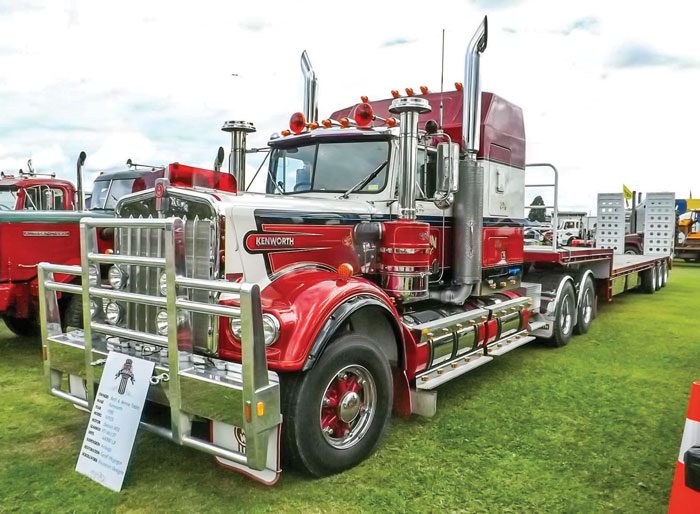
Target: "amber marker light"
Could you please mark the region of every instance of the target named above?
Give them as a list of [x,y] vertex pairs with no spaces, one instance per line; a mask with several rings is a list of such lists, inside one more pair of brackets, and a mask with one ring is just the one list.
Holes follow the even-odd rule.
[[427,86],[420,86],[421,93],[424,95],[429,93],[430,92]]
[[287,136],[291,135],[291,131],[289,130],[283,130],[281,133],[281,134],[283,137],[287,137]]
[[393,98],[399,98],[400,96],[400,94],[398,90],[394,89],[390,91]]
[[310,123],[309,124],[309,129],[312,130],[319,128],[319,124],[316,122],[312,122]]
[[346,117],[342,117],[341,119],[340,117],[339,123],[342,128],[348,128],[350,125],[350,120]]
[[460,82],[455,82],[454,86],[457,91],[463,91],[463,84]]
[[320,123],[326,128],[330,128],[332,125],[332,121],[329,119],[325,119]]
[[410,97],[415,96],[415,94],[413,88],[405,88],[406,95]]
[[352,277],[354,273],[354,270],[351,264],[347,263],[342,263],[337,270],[338,274],[341,279],[346,280]]
[[362,103],[368,103],[368,96],[363,95],[363,96],[360,97]]
[[397,124],[397,119],[393,117],[388,117],[385,121],[387,126],[390,127],[395,127]]

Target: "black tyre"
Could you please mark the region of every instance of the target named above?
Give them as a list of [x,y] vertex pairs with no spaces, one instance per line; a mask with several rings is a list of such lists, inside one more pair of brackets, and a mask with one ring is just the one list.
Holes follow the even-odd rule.
[[668,263],[669,262],[665,261],[661,263],[661,279],[662,277],[661,286],[662,288],[666,286],[668,282],[669,276],[669,272]]
[[82,298],[78,295],[70,295],[67,299],[61,315],[61,322],[64,332],[68,327],[82,329],[83,327],[83,319]]
[[655,287],[656,291],[660,290],[663,286],[662,283],[663,279],[662,276],[663,274],[661,265],[659,262],[656,267],[656,276]]
[[624,254],[631,255],[639,255],[640,253],[636,247],[630,246],[626,246],[624,252]]
[[575,334],[583,334],[587,333],[594,318],[596,307],[596,296],[594,284],[591,277],[587,276],[581,287],[581,294],[580,292],[581,301],[577,309],[577,322],[574,328]]
[[573,324],[576,308],[576,300],[574,288],[569,281],[564,286],[558,299],[556,308],[553,335],[549,341],[549,345],[555,347],[563,347],[569,342],[573,334],[574,322]]
[[390,366],[384,355],[371,340],[363,336],[352,333],[337,338],[325,351],[318,362],[311,370],[300,376],[288,377],[283,381],[283,443],[286,460],[296,468],[318,477],[330,475],[351,468],[365,459],[375,450],[389,423],[393,398],[393,385]]
[[38,320],[33,315],[29,318],[20,318],[9,316],[3,316],[2,318],[7,328],[17,336],[26,337],[35,336],[39,334],[39,329]]
[[641,273],[641,283],[642,291],[647,294],[653,294],[656,290],[656,281],[657,283],[656,274],[657,268],[653,267]]

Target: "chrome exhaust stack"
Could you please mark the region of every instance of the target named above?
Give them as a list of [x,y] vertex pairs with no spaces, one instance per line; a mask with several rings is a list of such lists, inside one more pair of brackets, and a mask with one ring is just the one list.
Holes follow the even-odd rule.
[[419,115],[431,111],[430,103],[425,99],[417,97],[401,97],[393,100],[388,112],[400,115],[399,155],[400,169],[398,203],[399,209],[398,219],[412,221],[416,219],[416,210],[415,205],[416,197],[417,153],[419,136],[418,129]]
[[77,171],[77,206],[79,211],[85,210],[84,178],[83,169],[84,164],[86,159],[86,153],[83,151],[81,151],[78,157],[76,165]]
[[304,100],[303,113],[307,122],[318,121],[318,97],[318,80],[309,59],[307,52],[304,50],[301,55],[301,69],[304,76]]
[[483,190],[483,170],[477,161],[480,139],[481,107],[480,66],[480,56],[487,48],[487,17],[484,18],[468,44],[465,59],[465,68],[463,106],[462,147],[466,155],[464,160],[460,161],[459,169],[458,186],[453,205],[454,228],[453,233],[453,271],[452,284],[446,288],[435,292],[430,296],[446,303],[462,305],[471,294],[479,294],[482,274]]
[[244,191],[246,187],[245,179],[246,157],[246,141],[248,133],[252,133],[256,131],[255,127],[252,122],[240,121],[226,121],[222,127],[222,131],[231,133],[231,148],[229,156],[229,173],[235,177],[238,191]]

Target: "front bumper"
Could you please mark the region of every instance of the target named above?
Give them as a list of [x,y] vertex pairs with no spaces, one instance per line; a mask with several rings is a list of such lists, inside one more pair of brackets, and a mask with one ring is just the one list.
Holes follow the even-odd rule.
[[[179,274],[177,249],[180,244],[182,222],[178,218],[166,220],[118,220],[84,219],[81,224],[83,243],[83,266],[59,266],[43,263],[39,265],[40,309],[45,378],[50,393],[84,409],[91,410],[102,373],[102,368],[109,351],[154,361],[155,367],[147,397],[147,405],[164,407],[169,416],[164,422],[153,423],[146,411],[140,426],[177,443],[212,454],[221,462],[267,483],[274,483],[279,472],[278,441],[281,419],[278,375],[268,370],[265,355],[259,288],[255,285],[214,280],[189,279]],[[162,298],[91,287],[87,276],[82,277],[82,286],[54,282],[53,273],[84,275],[90,264],[129,262],[130,256],[99,254],[96,248],[89,248],[95,227],[139,225],[162,226],[173,238],[173,244],[167,244],[166,259],[153,259],[153,265],[163,268],[168,278],[168,295]],[[243,322],[243,351],[242,364],[192,354],[193,346],[186,316],[177,315],[185,311],[220,316],[240,315]],[[137,303],[163,304],[169,315],[168,336],[160,336],[108,325],[90,318],[89,307],[94,297]],[[62,333],[56,294],[60,292],[83,295],[85,330]],[[177,293],[181,288],[198,288],[238,295],[242,307],[236,308],[181,299]],[[193,422],[208,421],[213,425],[211,440],[195,437],[192,432]],[[217,434],[236,432],[244,434],[245,444],[237,443]]]

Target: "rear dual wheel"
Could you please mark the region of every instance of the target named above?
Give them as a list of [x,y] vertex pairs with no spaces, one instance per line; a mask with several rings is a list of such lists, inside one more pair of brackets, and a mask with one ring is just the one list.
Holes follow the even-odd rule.
[[554,347],[561,347],[567,345],[573,335],[574,321],[576,313],[576,300],[574,288],[568,280],[564,285],[558,297],[555,312],[555,318],[552,338],[549,339],[548,344]]
[[352,333],[337,338],[325,351],[315,366],[305,374],[283,378],[283,435],[284,453],[292,465],[315,476],[325,476],[340,472],[357,465],[375,450],[389,423],[393,397],[393,386],[390,366],[385,356],[369,338]]
[[39,335],[39,329],[38,320],[33,316],[26,318],[21,318],[10,316],[3,316],[2,318],[7,328],[16,335],[22,337],[27,337]]
[[591,277],[588,275],[581,285],[581,290],[580,294],[581,300],[578,309],[577,323],[574,329],[576,334],[583,334],[587,333],[595,316],[596,306],[596,296],[594,284]]
[[647,294],[652,294],[656,291],[657,287],[657,267],[655,266],[651,268],[646,270],[641,273],[641,287],[643,292]]

